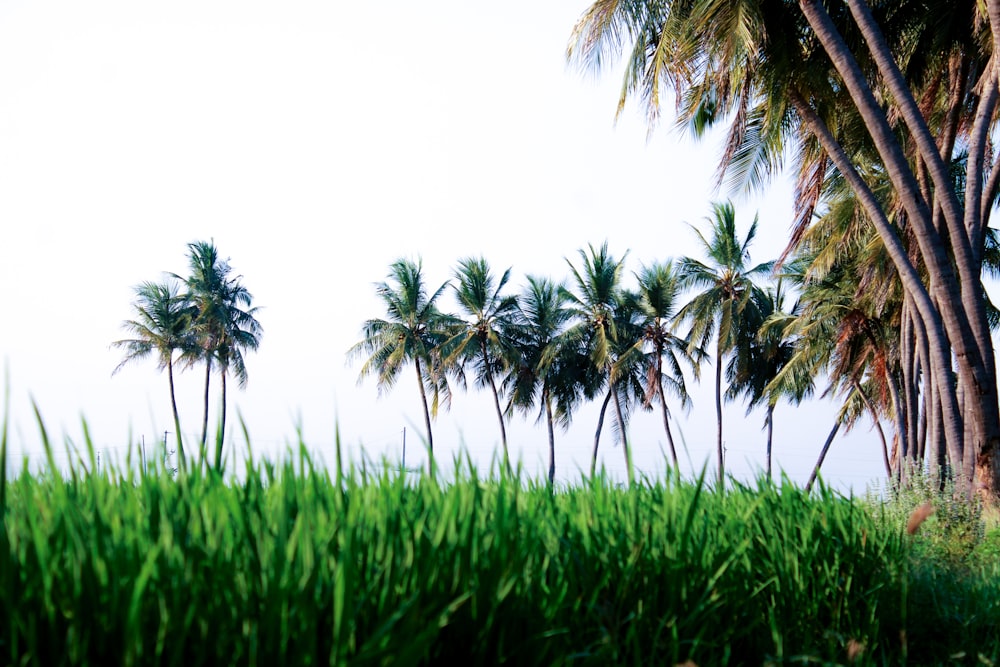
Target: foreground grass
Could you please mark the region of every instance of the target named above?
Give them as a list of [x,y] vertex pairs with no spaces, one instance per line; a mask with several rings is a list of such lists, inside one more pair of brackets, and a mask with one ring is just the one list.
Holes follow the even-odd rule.
[[509,664],[521,665],[746,664],[988,664],[997,659],[1000,585],[996,566],[915,557],[912,541],[886,513],[823,489],[809,497],[790,484],[714,492],[700,483],[644,480],[628,491],[601,479],[555,490],[518,476],[482,477],[468,464],[450,481],[348,471],[341,477],[314,466],[304,453],[282,464],[252,463],[236,479],[196,470],[173,476],[161,470],[144,475],[106,469],[92,475],[83,462],[68,474],[23,472],[0,487],[0,663],[48,665]]

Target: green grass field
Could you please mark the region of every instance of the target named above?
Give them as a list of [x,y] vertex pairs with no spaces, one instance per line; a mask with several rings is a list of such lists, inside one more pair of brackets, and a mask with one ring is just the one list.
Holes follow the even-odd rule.
[[1000,539],[982,530],[966,530],[979,515],[951,515],[944,507],[912,537],[903,530],[908,512],[920,499],[912,494],[887,503],[844,497],[824,488],[808,496],[791,484],[739,487],[720,494],[699,481],[644,480],[629,490],[600,479],[554,488],[519,475],[483,474],[467,463],[450,479],[345,470],[342,475],[316,467],[303,451],[278,464],[261,460],[228,477],[195,468],[175,475],[161,469],[139,474],[128,465],[96,467],[85,455],[67,472],[22,470],[0,486],[0,664],[55,665],[511,665],[838,664],[995,664],[1000,656]]

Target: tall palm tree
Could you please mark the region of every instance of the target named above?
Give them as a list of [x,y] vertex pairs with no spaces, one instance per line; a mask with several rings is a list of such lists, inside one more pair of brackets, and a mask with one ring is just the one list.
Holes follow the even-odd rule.
[[[607,386],[606,406],[609,400],[615,409],[619,434],[622,444],[629,484],[633,482],[633,472],[625,425],[625,417],[614,368],[617,360],[616,347],[618,336],[615,312],[624,295],[621,283],[625,257],[619,260],[609,254],[608,245],[605,241],[599,249],[590,244],[588,251],[578,250],[582,263],[580,270],[567,259],[576,291],[566,288],[565,293],[576,323],[567,332],[587,349],[593,368]],[[603,407],[595,436],[595,459],[604,413]]]
[[586,384],[594,375],[586,373],[590,366],[586,353],[563,334],[573,315],[567,307],[566,289],[548,279],[529,275],[526,286],[517,304],[516,317],[511,330],[513,343],[518,353],[516,360],[508,368],[503,384],[509,399],[505,412],[509,414],[515,410],[527,414],[539,406],[537,421],[545,420],[548,438],[548,479],[550,484],[554,483],[555,469],[555,441],[554,428],[557,423],[565,429],[569,427],[575,409],[583,398],[592,398],[596,386]]
[[[438,348],[449,336],[449,331],[459,323],[458,319],[440,311],[435,303],[449,285],[447,281],[428,294],[421,261],[401,258],[392,263],[387,281],[376,284],[376,293],[385,305],[387,317],[367,320],[362,327],[362,339],[348,350],[349,359],[365,357],[358,379],[359,383],[368,376],[375,375],[380,393],[393,387],[405,365],[412,363],[415,368],[424,416],[429,456],[429,469],[433,471],[433,437],[431,425],[432,412],[436,417],[439,393],[448,389]],[[427,388],[433,392],[433,400],[429,405]]]
[[197,312],[192,326],[197,338],[200,358],[206,367],[201,445],[201,456],[205,456],[207,436],[209,386],[213,365],[217,365],[221,379],[221,402],[220,424],[217,436],[215,468],[221,470],[227,406],[227,378],[230,371],[234,373],[241,388],[247,384],[247,374],[243,354],[258,348],[263,329],[256,318],[258,308],[252,305],[252,295],[242,284],[239,277],[232,277],[229,261],[221,258],[214,242],[197,241],[189,244],[189,276],[183,279],[188,291],[187,297]]
[[189,354],[195,349],[195,342],[191,326],[195,315],[193,307],[180,292],[177,282],[168,280],[162,283],[144,282],[134,288],[136,299],[133,304],[136,314],[135,319],[125,321],[122,326],[133,337],[114,341],[111,345],[125,350],[125,357],[113,371],[112,376],[130,363],[155,355],[160,370],[167,369],[172,412],[180,461],[184,461],[183,441],[175,396],[174,373],[174,353]]
[[720,488],[724,485],[724,462],[722,406],[722,375],[724,359],[745,337],[743,332],[748,325],[754,328],[761,322],[759,307],[766,297],[754,280],[769,274],[773,262],[768,262],[750,267],[749,247],[755,237],[758,222],[755,218],[745,238],[741,241],[736,231],[735,210],[731,202],[713,203],[713,216],[707,219],[710,226],[710,239],[694,228],[706,257],[706,263],[686,256],[679,260],[679,273],[682,286],[701,290],[678,312],[678,322],[690,321],[689,349],[707,346],[714,336],[716,343],[715,398],[717,421],[717,443],[718,476]]
[[492,273],[488,263],[483,257],[473,258],[460,259],[454,274],[456,282],[453,286],[460,308],[469,318],[445,344],[447,357],[444,361],[447,366],[457,360],[467,360],[474,365],[477,383],[481,386],[488,386],[491,392],[500,429],[505,465],[509,470],[510,462],[504,414],[500,404],[500,396],[495,378],[504,372],[515,353],[510,337],[510,328],[517,306],[517,297],[501,294],[510,279],[510,267],[497,280]]
[[643,317],[642,334],[636,344],[650,350],[645,401],[648,407],[655,398],[659,400],[663,423],[674,467],[678,468],[678,459],[670,425],[670,414],[666,398],[666,387],[679,399],[682,407],[689,405],[690,400],[680,362],[684,361],[691,366],[697,378],[700,357],[704,355],[700,349],[689,350],[689,342],[673,334],[673,321],[678,309],[679,281],[672,261],[644,266],[636,276],[638,282],[637,305]]
[[1000,46],[1000,2],[928,3],[907,0],[870,6],[863,0],[829,3],[812,0],[789,2],[682,0],[678,2],[595,0],[574,29],[569,56],[597,69],[630,47],[620,106],[628,96],[641,96],[654,120],[660,107],[660,88],[672,88],[680,102],[680,120],[698,134],[719,121],[729,123],[729,137],[719,166],[738,185],[760,186],[785,163],[785,148],[796,145],[799,174],[793,239],[813,222],[813,210],[824,201],[830,183],[840,181],[849,187],[866,224],[877,232],[903,289],[908,312],[898,325],[920,329],[925,393],[934,394],[950,462],[994,503],[1000,503],[1000,405],[988,307],[980,284],[986,229],[1000,186],[1000,170],[989,164],[998,122],[999,81],[989,74]]

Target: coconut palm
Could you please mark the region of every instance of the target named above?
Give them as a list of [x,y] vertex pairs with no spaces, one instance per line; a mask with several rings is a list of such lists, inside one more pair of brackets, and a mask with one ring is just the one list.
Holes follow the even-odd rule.
[[155,355],[159,370],[167,369],[171,405],[179,456],[183,463],[184,457],[183,441],[175,395],[174,372],[175,353],[189,354],[196,348],[191,326],[196,311],[180,292],[177,282],[169,279],[163,283],[143,282],[134,288],[136,298],[133,304],[137,319],[124,321],[122,327],[133,337],[114,341],[112,345],[125,351],[125,357],[113,371],[113,376],[130,363]]
[[215,465],[221,471],[227,407],[227,379],[231,370],[241,388],[245,387],[248,379],[243,352],[257,350],[263,329],[256,318],[259,309],[252,305],[253,295],[242,285],[240,277],[233,277],[228,259],[222,259],[214,242],[197,241],[189,244],[189,276],[183,279],[187,289],[187,298],[195,308],[196,313],[192,326],[199,350],[198,357],[206,366],[201,444],[201,454],[203,461],[206,453],[209,387],[213,366],[217,366],[221,380],[221,400],[220,421],[217,435]]
[[515,410],[527,415],[538,406],[537,421],[545,420],[548,438],[548,479],[550,484],[554,483],[555,469],[555,424],[567,429],[571,423],[573,412],[584,398],[591,399],[597,387],[586,383],[595,377],[587,372],[591,367],[585,351],[563,334],[573,315],[567,307],[567,298],[565,288],[549,279],[528,275],[526,286],[517,303],[515,319],[511,328],[511,339],[518,354],[514,362],[509,365],[503,384],[509,399],[505,412],[509,414]]
[[706,346],[714,337],[716,341],[715,398],[717,422],[717,443],[718,476],[720,487],[724,484],[723,422],[722,417],[722,377],[724,358],[745,340],[745,326],[761,323],[759,307],[766,298],[763,291],[754,281],[771,273],[772,261],[750,267],[749,247],[755,237],[758,222],[755,218],[745,238],[741,241],[736,231],[735,210],[731,202],[713,203],[713,216],[706,219],[710,226],[710,238],[706,238],[700,231],[693,227],[706,256],[706,263],[686,256],[679,260],[678,270],[682,286],[700,290],[678,313],[677,322],[690,322],[689,349]]
[[500,394],[497,387],[496,377],[504,372],[515,353],[510,337],[510,326],[517,307],[517,297],[501,294],[509,281],[511,269],[507,269],[498,280],[492,273],[488,263],[483,257],[461,259],[454,273],[455,282],[454,289],[460,308],[468,318],[445,344],[446,355],[445,364],[450,365],[458,360],[467,361],[474,365],[477,384],[490,388],[499,425],[505,465],[509,471],[510,461],[504,415],[500,403]]
[[[621,283],[625,257],[619,260],[610,255],[606,242],[596,249],[590,244],[587,252],[580,248],[579,253],[582,262],[580,270],[567,259],[575,289],[566,289],[565,294],[576,323],[571,326],[567,333],[586,348],[594,370],[607,387],[605,407],[610,400],[614,407],[618,429],[618,434],[622,443],[629,483],[633,482],[633,472],[625,425],[625,415],[617,384],[618,377],[614,369],[621,348],[616,347],[618,340],[615,311],[621,302],[624,294]],[[594,461],[597,453],[604,413],[602,408],[595,436]]]
[[[387,281],[376,284],[376,293],[386,307],[387,319],[368,319],[362,327],[362,339],[348,350],[348,359],[365,358],[359,373],[358,383],[375,374],[379,393],[393,388],[404,366],[413,363],[416,373],[425,423],[430,470],[433,470],[433,435],[431,425],[432,414],[436,416],[439,398],[443,391],[447,399],[448,386],[438,348],[450,335],[449,331],[460,322],[455,317],[442,313],[435,304],[450,283],[446,282],[428,294],[421,260],[401,258],[392,263]],[[432,399],[429,404],[427,389],[432,391]]]
[[[830,181],[840,180],[851,189],[868,225],[875,229],[897,274],[910,312],[899,324],[919,328],[923,339],[925,391],[935,395],[949,458],[955,467],[963,466],[993,503],[1000,495],[1000,409],[988,307],[980,283],[987,225],[1000,185],[1000,171],[989,164],[998,118],[998,79],[990,74],[1000,40],[1000,0],[978,3],[924,3],[907,0],[870,7],[864,1],[771,3],[754,0],[721,3],[705,0],[672,2],[596,0],[574,29],[569,55],[591,68],[602,68],[625,49],[630,49],[619,109],[629,95],[642,97],[653,120],[659,111],[661,88],[673,89],[680,103],[679,121],[699,134],[716,122],[729,122],[729,133],[719,170],[736,176],[734,185],[760,185],[783,165],[789,145],[799,166],[795,235],[809,225]],[[887,184],[889,197],[878,189]]]
[[681,364],[682,360],[693,369],[697,377],[699,360],[703,354],[700,349],[689,350],[689,342],[673,333],[673,321],[678,309],[679,281],[672,262],[644,265],[636,276],[638,283],[636,304],[643,317],[642,334],[636,344],[648,350],[647,381],[645,392],[645,404],[650,407],[653,400],[659,399],[663,423],[674,467],[678,467],[678,459],[670,425],[670,411],[667,405],[666,388],[679,399],[682,407],[688,407],[690,401]]

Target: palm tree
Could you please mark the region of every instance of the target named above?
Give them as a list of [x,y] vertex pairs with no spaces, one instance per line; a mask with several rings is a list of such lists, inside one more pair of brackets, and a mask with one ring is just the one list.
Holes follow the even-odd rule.
[[167,368],[171,405],[180,460],[184,461],[183,441],[176,401],[173,369],[175,353],[188,354],[194,349],[195,343],[191,327],[195,312],[191,305],[179,291],[179,286],[175,281],[170,280],[160,283],[144,282],[134,288],[136,299],[133,303],[137,318],[125,321],[122,326],[132,337],[115,341],[111,345],[125,350],[125,358],[112,372],[112,376],[131,362],[141,360],[155,354],[159,370]]
[[575,27],[568,56],[599,69],[631,45],[619,109],[628,96],[641,96],[653,121],[660,106],[660,88],[672,88],[680,102],[680,123],[699,133],[716,123],[729,123],[729,137],[719,166],[734,186],[759,186],[786,163],[785,148],[795,146],[799,174],[793,242],[813,221],[813,211],[826,197],[831,181],[847,184],[867,225],[876,231],[904,290],[908,313],[898,325],[920,329],[925,394],[934,395],[948,456],[955,469],[963,468],[992,503],[1000,502],[1000,408],[988,306],[980,284],[986,230],[1000,184],[1000,171],[989,163],[998,120],[998,78],[987,75],[1000,48],[1000,0],[983,3],[881,3],[871,8],[862,0],[833,3],[805,0],[792,3],[768,3],[752,0],[722,3],[699,0],[672,2],[596,0]]
[[[448,286],[447,281],[428,295],[421,261],[417,260],[399,259],[392,263],[387,281],[376,284],[376,293],[386,307],[387,319],[371,319],[365,322],[362,329],[362,339],[348,350],[349,359],[366,357],[359,374],[359,383],[368,376],[375,375],[380,393],[391,388],[398,378],[403,367],[411,362],[415,368],[423,410],[429,456],[429,469],[433,471],[433,436],[431,426],[432,413],[436,416],[439,394],[443,391],[447,397],[448,388],[438,347],[449,337],[449,331],[460,322],[455,317],[442,313],[437,307],[436,302]],[[433,403],[429,406],[427,392],[428,387],[433,393]]]
[[189,244],[189,276],[184,280],[188,291],[187,297],[196,309],[193,328],[197,338],[200,358],[206,367],[201,445],[201,454],[204,459],[207,436],[209,386],[213,364],[217,364],[221,379],[221,410],[219,430],[217,436],[215,464],[216,470],[221,470],[227,406],[227,377],[231,369],[242,389],[248,383],[243,353],[258,348],[263,329],[255,317],[259,309],[252,305],[252,295],[242,284],[239,277],[232,277],[229,261],[221,258],[213,242],[198,241]]
[[679,259],[679,273],[682,286],[704,290],[695,295],[678,313],[677,322],[691,321],[691,328],[688,334],[689,348],[704,347],[715,337],[716,349],[715,399],[717,420],[717,442],[718,476],[720,489],[724,484],[723,422],[722,417],[722,371],[725,356],[734,351],[744,337],[744,327],[761,323],[759,305],[766,299],[762,289],[754,283],[754,279],[768,274],[773,264],[769,262],[750,267],[749,247],[755,236],[758,222],[755,218],[744,240],[740,240],[736,231],[735,210],[731,202],[713,203],[713,217],[707,219],[711,228],[710,240],[692,226],[707,257],[707,263],[688,257]]
[[469,318],[455,335],[446,342],[447,357],[443,363],[450,365],[458,360],[466,360],[474,364],[478,385],[490,387],[499,424],[505,467],[510,468],[510,461],[504,415],[500,403],[500,396],[496,382],[496,376],[503,373],[515,353],[509,337],[509,329],[517,307],[517,297],[501,295],[509,280],[511,269],[507,269],[498,280],[493,276],[486,260],[481,257],[461,259],[453,277],[457,282],[454,286],[455,294],[461,308]]
[[[607,241],[598,250],[589,245],[589,251],[579,250],[583,266],[579,270],[567,259],[575,286],[576,292],[566,289],[565,294],[576,322],[567,333],[585,347],[595,371],[607,386],[606,406],[609,400],[613,403],[624,454],[629,484],[634,480],[621,397],[616,383],[618,378],[614,368],[617,361],[616,346],[618,335],[615,312],[623,297],[621,281],[625,258],[617,260],[609,254]],[[602,408],[595,436],[594,460],[596,455],[604,413]]]
[[536,422],[544,418],[547,427],[549,460],[548,467],[548,479],[550,484],[554,483],[555,469],[555,444],[554,427],[557,422],[565,429],[569,427],[573,412],[582,398],[592,398],[595,388],[586,383],[594,375],[585,373],[590,364],[585,352],[563,334],[573,315],[567,307],[567,296],[564,287],[548,279],[528,275],[526,288],[518,301],[515,320],[511,328],[512,341],[518,353],[516,360],[509,366],[503,384],[509,399],[505,412],[509,414],[515,409],[527,415],[538,405],[539,410]]
[[679,398],[682,407],[686,407],[690,401],[680,363],[681,359],[692,367],[697,377],[699,368],[698,362],[703,354],[700,349],[689,350],[689,342],[673,334],[672,328],[677,309],[677,303],[680,286],[672,262],[645,265],[636,276],[638,282],[637,305],[644,319],[641,337],[636,344],[644,347],[650,351],[645,394],[645,404],[650,407],[654,399],[659,399],[663,423],[674,467],[678,468],[678,459],[669,421],[670,413],[666,399],[666,387]]

